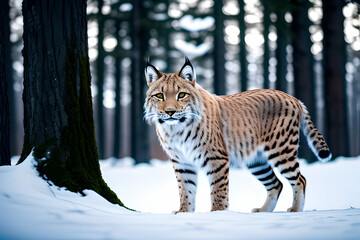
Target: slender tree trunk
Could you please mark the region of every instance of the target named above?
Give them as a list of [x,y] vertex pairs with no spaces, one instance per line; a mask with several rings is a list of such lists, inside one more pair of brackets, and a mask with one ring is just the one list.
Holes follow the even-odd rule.
[[5,31],[9,24],[9,6],[8,1],[3,0],[0,4],[0,17],[1,21],[0,26],[0,165],[10,165],[10,136],[9,129],[10,131],[9,122],[9,104],[7,92],[8,90],[7,82],[6,63],[6,52],[11,49],[5,49],[6,39],[9,39],[9,31]]
[[[308,110],[314,122],[316,120],[315,109],[315,95],[314,72],[313,66],[314,62],[313,56],[310,51],[311,47],[310,33],[309,31],[310,21],[308,18],[308,6],[299,6],[292,12],[293,20],[291,25],[293,36],[293,60],[294,74],[295,96],[299,99],[306,105]],[[301,136],[299,154],[300,157],[312,162],[316,160],[314,156],[308,147],[305,137]]]
[[14,75],[12,54],[13,50],[13,44],[10,40],[10,21],[5,26],[5,36],[7,36],[5,40],[5,60],[6,74],[8,89],[9,112],[10,142],[10,156],[18,155],[21,150],[22,144],[22,139],[18,139],[19,133],[23,134],[22,126],[18,126],[17,120],[22,114],[22,109],[18,109],[16,102],[17,99],[15,95],[14,84]]
[[46,1],[33,1],[23,0],[24,30],[24,47],[23,51],[24,61],[24,90],[23,94],[24,110],[24,123],[25,139],[20,164],[32,151],[36,162],[36,167],[40,175],[45,179],[60,187],[65,187],[71,191],[83,193],[84,189],[90,189],[95,191],[111,202],[124,206],[113,191],[111,191],[102,178],[98,158],[95,136],[91,93],[90,88],[91,80],[88,55],[87,34],[86,1],[64,1],[60,0]]
[[98,17],[97,15],[98,23],[98,56],[96,62],[96,72],[98,93],[97,94],[97,133],[97,137],[99,156],[102,160],[105,156],[105,149],[106,143],[105,134],[104,111],[104,107],[103,103],[104,97],[103,93],[104,91],[103,87],[104,85],[104,61],[105,53],[103,45],[104,35],[104,19],[101,10],[103,6],[103,0],[98,0]]
[[248,76],[247,78],[248,73],[247,69],[248,65],[247,58],[246,60],[247,53],[245,39],[246,32],[245,15],[245,4],[244,0],[239,0],[238,3],[239,3],[240,13],[239,17],[240,29],[240,54],[241,78],[241,91],[246,91],[248,88]]
[[264,48],[263,63],[263,67],[264,83],[263,85],[264,89],[268,89],[269,87],[269,60],[270,56],[269,41],[269,29],[271,21],[270,18],[270,13],[267,8],[267,6],[264,6],[264,16],[263,23],[264,31],[263,29],[264,41]]
[[226,90],[225,61],[225,54],[224,31],[224,15],[222,11],[223,5],[223,0],[215,1],[214,12],[215,23],[214,40],[214,86],[215,94],[220,95],[226,94]]
[[353,144],[354,148],[354,150],[353,154],[358,155],[360,155],[360,93],[360,72],[357,72],[355,76],[356,80],[357,78],[358,80],[354,82],[354,90],[353,88],[354,93],[353,95],[355,99],[354,100],[354,106],[356,111],[354,114],[355,118],[354,120],[354,124],[356,127],[354,130],[355,140]]
[[323,1],[323,18],[322,25],[324,36],[323,44],[324,46],[324,55],[323,59],[324,69],[325,105],[326,113],[325,128],[327,131],[326,136],[328,144],[333,153],[333,157],[342,156],[348,156],[349,154],[348,133],[346,111],[347,107],[345,89],[345,62],[346,56],[344,37],[344,17],[342,13],[343,1],[333,0]]
[[[114,157],[119,158],[120,158],[121,150],[121,132],[122,134],[121,128],[122,124],[121,117],[122,110],[121,101],[121,77],[122,79],[121,72],[121,58],[119,53],[120,51],[120,44],[119,44],[118,45],[115,58],[115,82],[116,80],[115,89],[115,93],[116,95],[115,100],[116,104],[115,109],[114,130],[114,144],[113,149],[114,149],[113,153]],[[117,23],[116,21],[116,34],[118,42],[118,43],[120,43],[119,35],[118,35],[120,28],[120,21],[119,19]]]
[[141,20],[145,14],[142,4],[142,1],[133,1],[132,28],[132,54],[131,85],[132,89],[131,94],[132,99],[131,106],[131,156],[135,159],[136,163],[149,162],[149,147],[147,127],[146,123],[143,120],[143,107],[145,96],[145,83],[146,83],[144,75],[145,63],[145,53],[147,45],[147,37],[146,30],[143,26]]
[[286,47],[287,43],[285,31],[286,31],[284,28],[286,25],[283,14],[278,14],[276,25],[277,33],[277,46],[275,54],[276,56],[277,61],[276,70],[276,89],[286,92],[287,92],[287,82],[286,78],[287,68],[287,64],[286,55],[287,57]]
[[[164,56],[164,60],[165,60],[167,64],[166,65],[165,72],[167,73],[172,72],[171,69],[172,62],[171,53],[171,47],[170,43],[172,36],[171,37],[173,29],[171,25],[171,21],[167,21],[162,25],[164,28],[162,32],[164,33],[163,39],[164,43],[164,45],[166,50]],[[168,10],[170,5],[170,1],[165,1],[166,7],[166,11]]]

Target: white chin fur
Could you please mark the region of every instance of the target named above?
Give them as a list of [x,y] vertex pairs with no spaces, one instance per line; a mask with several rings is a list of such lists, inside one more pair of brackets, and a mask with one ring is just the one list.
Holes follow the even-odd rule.
[[169,125],[173,125],[178,124],[179,121],[177,120],[174,120],[170,121],[165,121],[165,123]]

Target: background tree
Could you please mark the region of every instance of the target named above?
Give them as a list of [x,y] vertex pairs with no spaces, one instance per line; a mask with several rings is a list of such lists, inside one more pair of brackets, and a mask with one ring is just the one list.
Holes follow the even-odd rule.
[[[294,83],[295,96],[305,104],[312,118],[312,120],[316,125],[315,96],[314,64],[313,56],[311,52],[311,44],[309,28],[310,26],[310,21],[308,17],[308,11],[311,4],[306,0],[291,0],[295,7],[291,13],[293,19],[291,24],[293,52]],[[300,157],[310,160],[315,161],[315,157],[307,146],[307,142],[305,137],[301,135],[299,154]]]
[[[341,101],[338,97],[330,96],[331,92],[323,89],[324,85],[334,86],[325,75],[323,61],[329,59],[323,55],[333,46],[328,44],[321,23],[323,16],[325,22],[328,13],[322,11],[322,0],[256,0],[252,1],[236,0],[217,1],[211,0],[195,0],[191,1],[173,0],[169,1],[157,0],[132,1],[128,0],[88,0],[87,14],[90,67],[92,74],[92,86],[98,149],[102,158],[133,156],[137,162],[146,161],[152,158],[167,159],[158,143],[155,131],[142,120],[144,95],[143,68],[148,56],[155,65],[166,72],[176,72],[183,63],[183,56],[187,55],[196,67],[198,84],[211,92],[219,94],[232,94],[250,88],[278,88],[296,96],[306,103],[318,128],[325,133],[330,127],[323,126],[326,121],[325,109],[331,102],[324,104],[325,97],[336,99],[342,107],[337,110],[348,108],[345,119],[349,133],[347,137],[351,152],[342,155],[355,156],[360,153],[359,136],[359,109],[360,36],[355,34],[359,29],[358,5],[349,1],[337,1],[346,20],[336,20],[342,30],[337,31],[346,42],[342,51],[336,54],[336,59],[343,58],[336,67],[343,68],[346,79],[345,83],[341,83],[344,92]],[[11,41],[7,41],[6,54],[12,55],[6,59],[10,108],[11,146],[12,155],[20,154],[23,139],[22,128],[22,103],[21,99],[23,75],[22,60],[20,54],[22,46],[22,19],[19,1],[10,1]],[[284,46],[278,48],[280,41],[286,42]],[[310,29],[305,21],[309,17]],[[348,56],[341,57],[345,50]],[[308,10],[303,8],[312,3]],[[315,93],[313,101],[310,95]]]
[[98,149],[100,158],[104,158],[105,147],[106,143],[105,132],[106,134],[105,127],[104,113],[105,111],[103,102],[104,100],[104,64],[105,52],[103,44],[104,38],[104,25],[105,19],[102,13],[103,4],[103,0],[98,0],[98,12],[97,16],[98,28],[98,56],[96,62],[96,73],[97,85],[98,91],[96,100],[97,112],[97,132],[96,137],[97,135]]
[[24,108],[24,123],[25,139],[22,153],[19,163],[23,161],[32,152],[37,162],[35,166],[42,177],[60,187],[65,187],[71,191],[83,193],[84,189],[90,189],[95,191],[112,203],[123,205],[114,192],[112,192],[102,178],[97,154],[90,87],[91,76],[89,66],[87,38],[86,1],[65,1],[60,0],[48,1],[32,1],[24,0],[23,4],[24,28],[24,46],[23,50],[24,62],[24,90],[23,94]]
[[226,83],[225,70],[225,53],[224,30],[224,15],[222,10],[223,6],[223,0],[218,0],[220,1],[215,1],[214,12],[215,23],[214,40],[214,51],[213,55],[214,63],[214,86],[215,94],[222,95],[226,94],[225,81]]
[[[270,56],[269,41],[269,30],[271,22],[270,15],[269,7],[265,4],[263,4],[263,25],[264,45],[263,64],[263,70],[264,80],[263,87],[264,89],[268,89],[270,87],[269,84],[269,60]],[[266,0],[262,0],[263,2]]]
[[147,138],[147,125],[143,119],[143,105],[145,97],[145,88],[146,82],[144,78],[145,60],[146,59],[145,55],[148,43],[147,42],[148,37],[147,32],[142,21],[146,15],[143,1],[133,1],[132,28],[132,52],[131,79],[132,77],[131,85],[132,89],[131,96],[132,99],[131,104],[131,156],[135,159],[137,163],[148,162],[149,160],[149,150]]
[[9,104],[7,92],[8,87],[7,84],[6,61],[6,55],[5,51],[9,51],[9,49],[6,50],[5,43],[9,38],[9,6],[8,1],[3,0],[0,4],[0,17],[1,21],[0,28],[0,165],[10,165],[10,138],[9,129],[10,131],[9,122]]
[[277,36],[276,47],[276,51],[275,53],[277,61],[276,68],[276,89],[286,92],[288,92],[286,74],[287,76],[287,47],[289,40],[290,31],[289,30],[289,24],[285,18],[287,12],[290,8],[290,3],[286,2],[285,4],[281,1],[277,1],[274,7],[274,12],[276,15],[276,21],[275,23]]
[[247,54],[246,44],[245,41],[246,32],[245,13],[245,4],[244,0],[238,0],[240,11],[239,17],[240,29],[240,65],[241,70],[240,75],[241,87],[241,91],[245,91],[248,90],[248,75],[247,77],[248,71],[248,63],[246,58]]
[[[116,96],[115,101],[116,107],[115,105],[114,127],[115,131],[114,136],[113,157],[120,158],[121,148],[122,150],[121,143],[121,132],[122,134],[121,127],[122,123],[121,118],[122,109],[121,100],[121,78],[122,80],[121,71],[121,58],[120,54],[121,50],[121,46],[122,45],[118,44],[116,48],[115,63],[115,89]],[[119,19],[116,23],[116,35],[118,42],[120,42],[119,32],[120,30],[120,21]]]
[[326,109],[325,107],[326,119],[325,126],[326,131],[325,136],[334,157],[341,156],[347,156],[349,153],[348,134],[346,113],[347,105],[345,87],[345,69],[346,57],[344,35],[344,16],[342,13],[342,9],[344,5],[344,1],[332,0],[323,1],[323,14],[322,25],[324,36],[323,44],[324,46],[324,54],[323,63],[324,73],[325,99]]

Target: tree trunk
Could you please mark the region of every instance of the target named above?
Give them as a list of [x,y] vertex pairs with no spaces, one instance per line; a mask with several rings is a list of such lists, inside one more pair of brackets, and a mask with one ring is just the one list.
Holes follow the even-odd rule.
[[286,47],[287,43],[285,30],[284,28],[286,25],[283,14],[278,14],[277,19],[276,25],[277,33],[277,46],[275,54],[276,56],[277,61],[276,70],[276,89],[282,91],[287,92],[287,82],[286,78],[287,68],[287,64],[286,55],[287,57]]
[[244,0],[239,0],[238,3],[239,3],[240,13],[239,17],[240,29],[240,59],[241,75],[240,73],[241,81],[241,91],[246,91],[248,88],[248,80],[247,73],[248,73],[247,69],[248,65],[246,57],[247,55],[246,45],[245,40],[246,31],[245,16],[245,4]]
[[9,104],[7,92],[8,89],[7,84],[6,61],[6,55],[5,51],[9,51],[9,49],[6,49],[5,46],[6,39],[9,39],[9,31],[5,31],[9,24],[9,6],[8,1],[2,0],[0,6],[0,15],[1,19],[0,30],[0,165],[10,165],[10,152],[9,115]]
[[345,61],[346,57],[344,37],[344,17],[342,13],[343,1],[335,0],[323,1],[323,18],[322,25],[324,36],[323,43],[324,47],[323,54],[324,52],[323,62],[324,66],[325,108],[326,116],[325,125],[327,142],[333,154],[333,157],[342,156],[348,156],[349,154],[348,133],[346,111],[345,76]]
[[359,71],[355,74],[355,78],[358,79],[357,81],[353,82],[354,86],[353,91],[354,103],[354,107],[357,111],[354,114],[355,119],[354,120],[355,130],[354,128],[353,134],[355,137],[353,143],[353,152],[351,152],[351,154],[358,155],[360,155],[360,93],[360,80],[359,82],[360,77],[360,73]]
[[270,18],[270,13],[267,6],[265,4],[264,7],[264,12],[263,23],[264,31],[263,29],[264,41],[264,46],[263,65],[263,69],[264,81],[263,85],[264,89],[268,89],[269,87],[269,61],[270,57],[269,38],[269,29],[271,21]]
[[88,55],[87,34],[86,1],[64,1],[60,0],[46,1],[35,1],[23,0],[24,30],[24,47],[23,51],[24,61],[24,90],[23,94],[24,110],[24,123],[25,139],[20,164],[32,151],[34,157],[37,162],[36,167],[40,175],[45,179],[60,187],[65,187],[70,191],[83,193],[84,189],[90,189],[95,191],[112,203],[123,205],[114,192],[112,192],[102,178],[100,168],[95,138],[91,92],[90,88],[91,80]]
[[213,57],[214,61],[214,90],[216,95],[222,95],[226,94],[226,90],[225,61],[225,54],[224,31],[224,15],[222,11],[223,5],[223,1],[219,0],[215,1],[214,12],[215,23],[214,40],[214,53]]
[[[16,102],[17,98],[15,95],[16,93],[14,89],[14,75],[12,53],[14,44],[10,40],[10,33],[11,35],[10,26],[10,19],[8,19],[8,22],[4,22],[5,24],[5,34],[6,38],[5,39],[5,61],[6,75],[8,90],[7,90],[9,105],[9,112],[10,144],[10,156],[18,155],[21,150],[22,139],[18,139],[19,133],[23,134],[22,126],[18,126],[17,119],[22,116],[22,109],[18,109]],[[5,0],[6,3],[11,1]],[[11,10],[9,8],[7,11]],[[9,17],[9,12],[7,13]]]
[[[293,20],[291,25],[293,36],[293,58],[294,76],[295,96],[305,104],[314,122],[316,120],[315,109],[315,99],[314,68],[313,70],[314,60],[310,50],[311,48],[310,32],[309,31],[310,21],[308,18],[308,7],[303,5],[298,7],[292,12]],[[307,146],[307,142],[304,136],[301,136],[299,152],[299,156],[306,159],[311,162],[316,160],[313,154]]]
[[121,117],[122,112],[121,99],[121,85],[122,79],[121,72],[120,41],[119,33],[120,27],[120,20],[119,20],[115,23],[116,25],[116,34],[118,42],[115,58],[115,82],[116,80],[115,89],[115,95],[116,93],[115,101],[116,105],[115,106],[114,127],[114,137],[113,156],[117,158],[120,158],[121,150],[121,132],[122,134],[121,128],[122,124]]
[[142,1],[133,1],[132,28],[132,56],[131,79],[131,86],[132,88],[131,95],[131,155],[137,163],[149,162],[149,147],[147,127],[146,123],[143,120],[143,107],[145,96],[145,83],[146,83],[144,74],[145,64],[145,53],[147,45],[147,39],[146,29],[143,27],[142,20],[145,14]]
[[103,0],[98,0],[98,13],[97,17],[98,23],[98,56],[96,62],[96,71],[97,87],[98,91],[97,96],[97,125],[96,123],[97,131],[97,136],[99,156],[102,160],[105,156],[105,147],[106,145],[104,115],[104,107],[103,103],[104,97],[103,91],[104,93],[103,85],[104,87],[104,63],[105,51],[103,46],[104,34],[104,19],[101,11],[103,4]]

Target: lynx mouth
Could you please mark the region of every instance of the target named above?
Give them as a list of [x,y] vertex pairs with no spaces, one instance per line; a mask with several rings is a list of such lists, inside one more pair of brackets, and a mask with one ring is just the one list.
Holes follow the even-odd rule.
[[165,119],[163,118],[159,118],[159,123],[161,123],[161,124],[165,122],[172,125],[173,124],[175,124],[179,122],[184,122],[186,119],[186,117],[176,118],[172,117],[170,117]]

